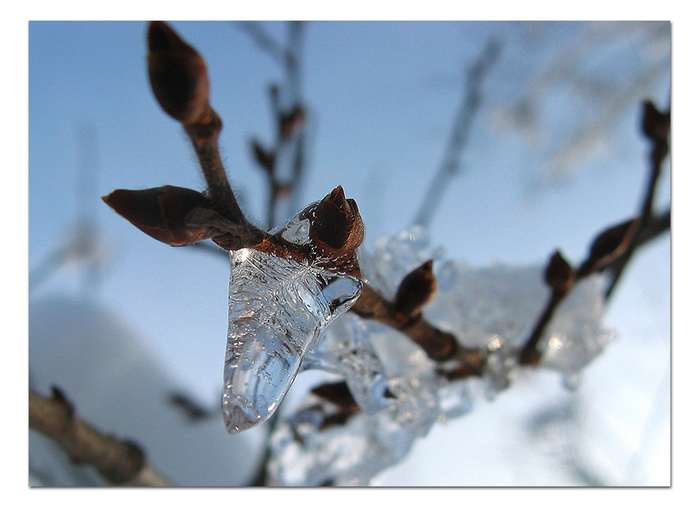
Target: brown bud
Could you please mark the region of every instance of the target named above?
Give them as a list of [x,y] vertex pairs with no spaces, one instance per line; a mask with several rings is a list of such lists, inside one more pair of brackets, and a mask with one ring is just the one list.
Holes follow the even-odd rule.
[[279,115],[279,130],[281,139],[286,140],[290,139],[291,137],[302,129],[306,118],[304,107],[297,105],[287,113]]
[[396,310],[405,315],[412,316],[420,312],[424,306],[432,300],[436,291],[436,280],[432,271],[433,261],[429,260],[405,276],[398,289],[395,300],[395,306]]
[[209,80],[205,62],[197,51],[181,39],[175,31],[165,22],[150,22],[148,33],[148,68],[151,87],[158,102],[165,112],[186,126],[202,122],[208,115],[210,109],[209,102]]
[[74,414],[74,408],[72,404],[68,399],[62,390],[56,386],[52,385],[51,388],[51,399],[61,405],[62,408],[65,412],[67,420],[68,419],[72,418]]
[[364,229],[363,222],[356,203],[353,199],[346,199],[342,187],[338,186],[315,206],[312,211],[310,231],[312,239],[321,242],[321,247],[326,246],[335,250],[341,250],[352,251],[359,247],[364,237]]
[[212,237],[212,231],[204,224],[192,225],[188,219],[199,211],[204,210],[211,210],[211,205],[204,195],[191,189],[171,186],[165,186],[144,190],[117,190],[102,198],[108,205],[142,231],[156,239],[172,246],[183,246]]
[[545,272],[545,280],[548,286],[552,288],[554,291],[564,293],[569,290],[574,281],[575,275],[571,266],[558,250],[551,257]]
[[204,419],[208,418],[211,415],[208,410],[197,403],[185,394],[177,392],[174,392],[169,395],[168,400],[173,406],[179,409],[192,421]]

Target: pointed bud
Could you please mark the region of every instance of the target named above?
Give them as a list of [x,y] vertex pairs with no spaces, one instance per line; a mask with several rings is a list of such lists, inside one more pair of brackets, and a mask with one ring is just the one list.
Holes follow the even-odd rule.
[[325,245],[335,250],[341,250],[352,251],[359,247],[364,237],[364,226],[356,202],[352,199],[346,199],[342,187],[338,187],[325,197],[313,208],[311,222],[311,236]]
[[433,261],[429,260],[405,276],[398,289],[395,300],[395,309],[404,315],[411,316],[417,315],[422,309],[427,304],[432,300],[436,292],[436,280],[432,270],[433,265]]
[[575,277],[573,269],[559,251],[556,251],[551,257],[545,273],[545,280],[548,286],[552,288],[554,291],[564,293],[568,291],[574,282]]
[[181,39],[169,25],[163,22],[151,22],[148,31],[148,68],[151,87],[158,102],[165,112],[185,125],[197,124],[209,116],[209,80],[205,62],[197,51]]
[[141,190],[116,190],[102,199],[119,214],[145,233],[158,240],[172,246],[182,246],[206,239],[211,238],[212,231],[204,224],[193,225],[189,219],[201,210],[211,211],[211,206],[208,200],[200,193],[190,189],[170,186]]

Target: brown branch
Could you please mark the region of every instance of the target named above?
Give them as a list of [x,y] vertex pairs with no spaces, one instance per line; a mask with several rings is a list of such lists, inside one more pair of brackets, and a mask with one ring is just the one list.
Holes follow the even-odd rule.
[[483,370],[487,356],[484,351],[462,347],[452,333],[444,332],[426,321],[420,313],[412,317],[398,311],[393,303],[384,299],[366,283],[365,283],[360,297],[354,305],[351,310],[361,317],[383,323],[399,331],[404,334],[423,349],[431,359],[442,362],[456,360],[470,367],[474,374],[481,374]]
[[53,387],[52,397],[46,398],[29,389],[29,427],[43,434],[58,444],[70,457],[74,463],[93,466],[107,482],[117,485],[148,486],[169,486],[168,482],[164,479],[146,463],[144,452],[135,444],[127,440],[120,440],[102,433],[79,418],[70,403],[59,389]]
[[[669,153],[670,115],[669,109],[665,112],[660,112],[651,101],[646,101],[643,105],[642,130],[651,145],[649,156],[650,174],[640,209],[640,225],[632,238],[628,249],[610,269],[611,280],[605,295],[606,299],[610,299],[628,263],[637,247],[641,245],[646,229],[655,225],[653,217],[653,206],[657,184],[661,175],[663,162]],[[667,219],[667,225],[669,229],[669,213]]]
[[[669,154],[670,112],[659,112],[649,100],[643,103],[642,131],[652,146],[649,154],[650,174],[642,202],[640,216],[607,229],[596,238],[591,247],[589,255],[565,287],[556,287],[549,283],[552,289],[549,301],[527,342],[520,352],[519,361],[521,365],[537,365],[542,357],[542,352],[537,349],[544,331],[555,311],[573,285],[590,274],[606,270],[612,277],[605,294],[605,300],[609,300],[625,268],[639,246],[670,229],[670,210],[657,217],[653,215],[653,202],[664,159]],[[551,263],[555,262],[552,256]]]

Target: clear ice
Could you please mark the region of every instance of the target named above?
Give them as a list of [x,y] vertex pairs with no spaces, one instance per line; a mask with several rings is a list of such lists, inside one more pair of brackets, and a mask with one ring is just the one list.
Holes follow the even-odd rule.
[[[387,299],[391,299],[404,276],[428,259],[436,259],[437,294],[423,312],[427,320],[442,329],[452,332],[463,346],[485,349],[489,354],[484,377],[449,381],[437,374],[437,364],[418,346],[394,329],[376,322],[361,319],[352,314],[344,315],[330,326],[325,339],[306,357],[304,367],[324,370],[342,377],[361,410],[338,425],[324,426],[324,421],[339,407],[310,393],[295,412],[281,422],[272,436],[268,469],[272,486],[369,485],[374,476],[403,459],[417,439],[425,436],[437,422],[444,422],[470,412],[478,395],[489,400],[509,386],[518,370],[518,351],[529,336],[547,302],[549,290],[543,280],[544,266],[516,267],[498,265],[476,269],[458,261],[442,261],[440,251],[431,246],[424,230],[413,228],[375,242],[373,251],[359,250],[362,273],[368,283]],[[561,372],[570,380],[602,350],[612,335],[602,325],[602,279],[595,276],[578,284],[556,311],[542,341],[543,365]]]
[[[299,371],[305,355],[314,348],[325,329],[338,316],[347,311],[361,294],[362,282],[358,278],[329,268],[318,258],[307,261],[300,261],[245,248],[230,253],[231,268],[228,317],[228,333],[224,372],[223,413],[227,430],[232,433],[248,429],[267,420],[277,409]],[[310,245],[308,219],[301,219],[299,213],[277,231],[285,240],[298,245]]]
[[386,407],[387,403],[386,394],[389,389],[388,382],[381,362],[370,340],[371,331],[370,324],[353,314],[349,313],[340,317],[328,330],[325,337],[315,350],[306,356],[303,368],[323,370],[341,376],[345,381],[354,399],[363,411],[372,414]]

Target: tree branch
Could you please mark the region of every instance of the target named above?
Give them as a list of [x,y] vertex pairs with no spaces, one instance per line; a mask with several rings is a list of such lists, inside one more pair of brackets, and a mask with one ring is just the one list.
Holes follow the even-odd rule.
[[438,203],[442,200],[449,183],[458,172],[462,153],[481,102],[481,92],[483,81],[487,72],[491,68],[498,56],[500,49],[499,44],[491,40],[487,44],[480,57],[466,72],[466,83],[463,100],[452,127],[452,132],[441,163],[431,182],[425,195],[421,206],[415,216],[413,223],[425,227],[431,223]]
[[645,136],[651,144],[649,155],[650,174],[640,209],[640,225],[633,237],[627,250],[610,269],[611,280],[605,295],[606,299],[610,299],[624,271],[634,252],[642,243],[647,229],[652,230],[658,226],[670,228],[670,217],[669,212],[655,220],[653,214],[653,206],[657,184],[661,175],[663,162],[669,153],[670,111],[660,112],[651,101],[646,101],[643,105],[642,130]]
[[107,482],[117,485],[148,486],[169,486],[169,483],[146,463],[144,452],[135,444],[127,440],[120,440],[102,433],[77,417],[72,406],[60,390],[54,387],[51,397],[46,398],[29,389],[29,427],[43,434],[58,444],[70,457],[74,463],[93,466]]

